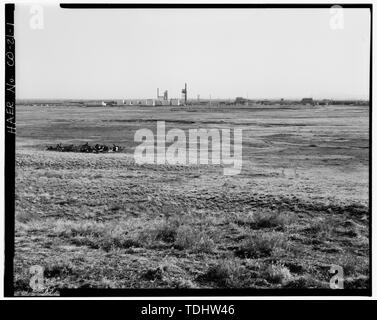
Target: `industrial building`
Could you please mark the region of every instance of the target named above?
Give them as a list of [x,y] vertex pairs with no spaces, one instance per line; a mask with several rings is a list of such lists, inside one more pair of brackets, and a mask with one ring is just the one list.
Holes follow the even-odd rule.
[[180,99],[170,99],[170,105],[176,106],[180,106],[181,104],[181,103]]
[[157,94],[156,98],[138,99],[122,99],[102,101],[88,101],[85,105],[89,107],[102,107],[109,106],[107,107],[116,106],[179,106],[183,104],[187,106],[187,85],[185,82],[185,87],[181,90],[182,98],[170,98],[169,100],[169,95],[168,90],[164,90],[162,95],[160,95],[160,88],[157,88]]

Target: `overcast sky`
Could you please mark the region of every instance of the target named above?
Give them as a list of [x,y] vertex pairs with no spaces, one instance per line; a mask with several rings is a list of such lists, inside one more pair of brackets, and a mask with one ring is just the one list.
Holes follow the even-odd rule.
[[333,14],[327,9],[166,9],[71,10],[52,6],[44,6],[44,28],[35,30],[30,27],[30,6],[17,4],[15,12],[17,98],[67,98],[71,99],[152,98],[156,96],[156,88],[169,91],[169,97],[179,97],[185,82],[188,83],[189,98],[196,98],[199,93],[201,98],[231,98],[242,96],[252,98],[369,98],[369,59],[370,15],[368,9],[344,9],[344,29],[331,29],[329,22]]

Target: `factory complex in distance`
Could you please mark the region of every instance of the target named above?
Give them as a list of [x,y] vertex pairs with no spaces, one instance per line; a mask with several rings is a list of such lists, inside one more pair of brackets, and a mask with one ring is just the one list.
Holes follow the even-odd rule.
[[[101,107],[142,106],[207,106],[211,107],[242,106],[262,106],[260,105],[283,106],[307,105],[309,106],[344,105],[358,105],[369,106],[369,100],[359,100],[315,99],[311,97],[299,99],[252,99],[240,97],[225,99],[214,99],[210,97],[209,99],[201,99],[199,94],[196,99],[188,99],[188,95],[187,82],[180,93],[182,95],[178,98],[169,98],[169,93],[166,89],[160,95],[160,88],[157,88],[157,93],[155,98],[125,99],[114,99],[92,100],[81,99],[77,100],[64,100],[65,105],[70,106],[95,107]],[[44,106],[58,106],[62,104],[63,100],[35,99],[21,99],[16,102],[21,105]]]
[[168,94],[168,90],[165,90],[161,96],[160,91],[157,87],[157,93],[156,98],[142,99],[123,99],[108,101],[97,101],[86,104],[86,106],[125,106],[123,105],[130,106],[136,106],[134,105],[143,106],[174,106],[187,105],[187,83],[185,83],[185,87],[181,90],[181,98],[170,98],[169,100]]

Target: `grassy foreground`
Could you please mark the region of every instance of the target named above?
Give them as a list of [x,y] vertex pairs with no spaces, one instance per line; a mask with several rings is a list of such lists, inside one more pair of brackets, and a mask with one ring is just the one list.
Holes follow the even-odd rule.
[[[369,164],[368,108],[335,106],[315,109],[301,106],[294,108],[265,107],[229,110],[196,108],[185,109],[157,108],[112,109],[64,108],[19,107],[17,113],[16,195],[15,272],[14,284],[17,295],[35,295],[30,285],[30,267],[38,264],[44,268],[45,289],[37,294],[56,295],[64,288],[329,288],[331,264],[344,268],[345,288],[367,288],[369,284],[369,248],[368,166]],[[169,126],[181,128],[239,127],[243,128],[243,167],[240,176],[224,176],[222,166],[202,165],[198,166],[136,165],[132,156],[134,131],[142,127],[155,129],[156,120],[169,120]],[[46,146],[58,143],[76,144],[84,142],[118,144],[125,147],[125,152],[117,154],[87,154],[46,151]]]
[[285,195],[272,195],[264,192],[268,183],[294,184],[296,180],[270,173],[251,181],[235,184],[231,178],[221,177],[221,167],[137,166],[127,155],[67,154],[52,152],[26,152],[17,154],[16,269],[15,287],[18,294],[31,294],[29,267],[39,264],[45,268],[46,294],[58,293],[59,288],[157,288],[328,288],[331,275],[329,271],[331,264],[342,265],[346,277],[345,288],[366,288],[368,279],[368,207],[355,203],[327,203]]

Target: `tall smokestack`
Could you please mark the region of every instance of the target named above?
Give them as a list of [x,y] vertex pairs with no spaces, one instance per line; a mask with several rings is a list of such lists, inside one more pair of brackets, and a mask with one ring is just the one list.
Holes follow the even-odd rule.
[[187,104],[187,83],[185,83],[185,104]]
[[157,88],[157,99],[159,99],[159,88]]

